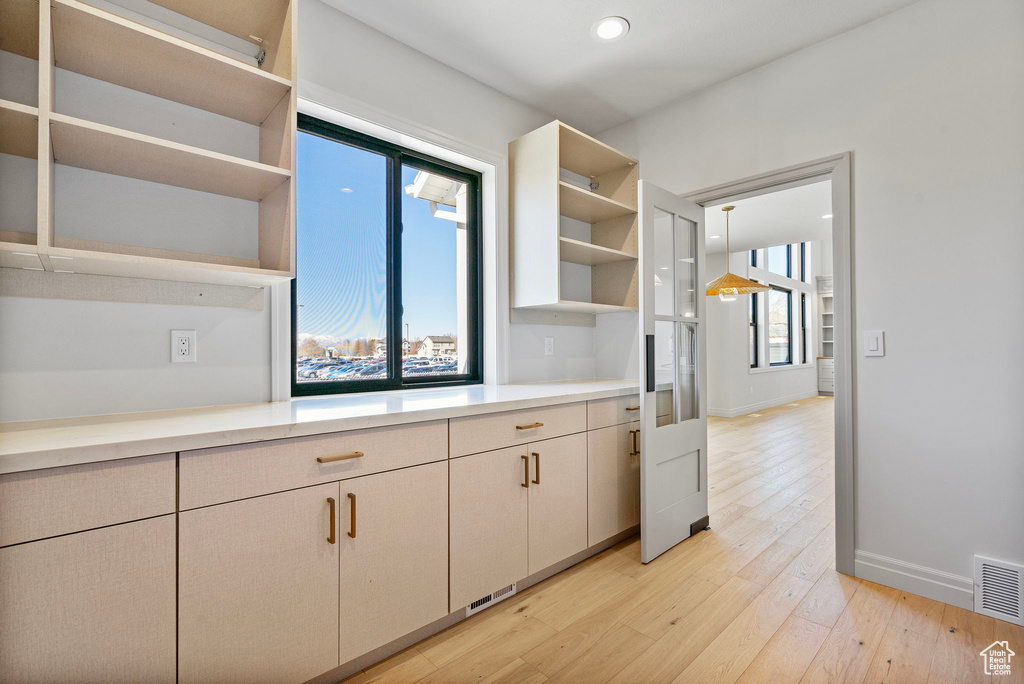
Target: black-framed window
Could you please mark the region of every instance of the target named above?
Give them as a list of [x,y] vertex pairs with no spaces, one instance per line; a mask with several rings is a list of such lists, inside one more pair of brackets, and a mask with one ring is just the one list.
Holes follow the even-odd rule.
[[294,396],[472,384],[482,382],[481,174],[317,119],[299,114],[297,149],[297,218],[296,277],[292,282],[292,392]]
[[801,363],[807,363],[809,358],[809,345],[807,333],[807,323],[809,315],[806,293],[800,293],[800,318],[801,338],[802,354]]
[[793,295],[792,291],[774,286],[767,292],[768,300],[768,341],[767,347],[769,366],[789,365],[793,363]]
[[759,251],[755,249],[751,249],[750,254],[749,265],[752,267],[758,267],[757,260],[757,251]]
[[787,277],[792,277],[792,245],[787,244],[774,247],[770,247],[765,250],[767,259],[766,271]]
[[758,350],[759,340],[759,294],[755,292],[750,294],[749,313],[749,362],[751,368],[757,368],[759,363],[759,354]]
[[803,282],[809,282],[809,272],[807,259],[808,249],[808,243],[801,241],[799,250],[801,275],[799,279]]

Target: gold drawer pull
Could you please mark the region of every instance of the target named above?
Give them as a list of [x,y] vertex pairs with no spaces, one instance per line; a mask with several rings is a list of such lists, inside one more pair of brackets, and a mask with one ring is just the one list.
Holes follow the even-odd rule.
[[518,430],[525,430],[543,427],[545,423],[539,422],[529,424],[525,425],[517,425],[516,428]]
[[335,498],[326,498],[329,505],[330,523],[330,531],[327,540],[330,544],[336,544],[336,519]]
[[317,457],[317,462],[323,464],[363,457],[365,453],[358,451],[352,453],[326,457]]
[[640,410],[640,409],[639,405],[635,407],[628,407],[624,410],[631,412],[635,412]]
[[532,453],[536,460],[535,465],[535,478],[532,482],[539,485],[541,481],[540,480],[540,455],[537,451]]
[[347,535],[352,538],[356,538],[356,494],[352,493],[348,493],[348,497],[350,501],[351,528]]
[[529,456],[525,455],[520,456],[522,457],[524,464],[524,482],[520,485],[525,488],[529,488],[530,479],[529,476]]

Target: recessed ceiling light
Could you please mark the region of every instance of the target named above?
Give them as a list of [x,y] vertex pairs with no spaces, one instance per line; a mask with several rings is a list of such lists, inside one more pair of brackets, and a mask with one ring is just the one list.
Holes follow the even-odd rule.
[[613,41],[621,38],[628,33],[630,27],[627,20],[618,16],[610,16],[599,20],[592,26],[591,35],[595,39],[603,41]]
[[723,236],[719,235],[712,235],[711,234],[710,239],[719,239]]
[[822,216],[822,219],[831,219],[833,216],[833,214],[827,214]]
[[353,193],[353,190],[350,188],[345,187],[340,189],[340,192],[345,193]]

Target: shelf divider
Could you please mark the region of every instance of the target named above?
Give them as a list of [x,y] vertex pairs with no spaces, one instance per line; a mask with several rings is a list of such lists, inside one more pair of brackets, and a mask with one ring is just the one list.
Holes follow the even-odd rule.
[[74,0],[44,0],[52,5],[52,31],[55,66],[136,90],[256,125],[260,125],[292,88],[290,81],[205,48]]
[[55,163],[253,201],[261,200],[290,179],[292,173],[288,170],[205,150],[59,114],[53,113],[49,116]]

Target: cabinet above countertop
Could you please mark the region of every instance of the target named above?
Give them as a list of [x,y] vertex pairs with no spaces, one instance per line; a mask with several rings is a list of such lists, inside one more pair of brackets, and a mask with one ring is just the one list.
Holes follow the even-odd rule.
[[639,384],[628,380],[579,380],[575,381],[511,385],[482,385],[437,389],[421,389],[294,399],[282,402],[0,424],[0,474],[165,453],[359,429],[450,418],[635,394]]

